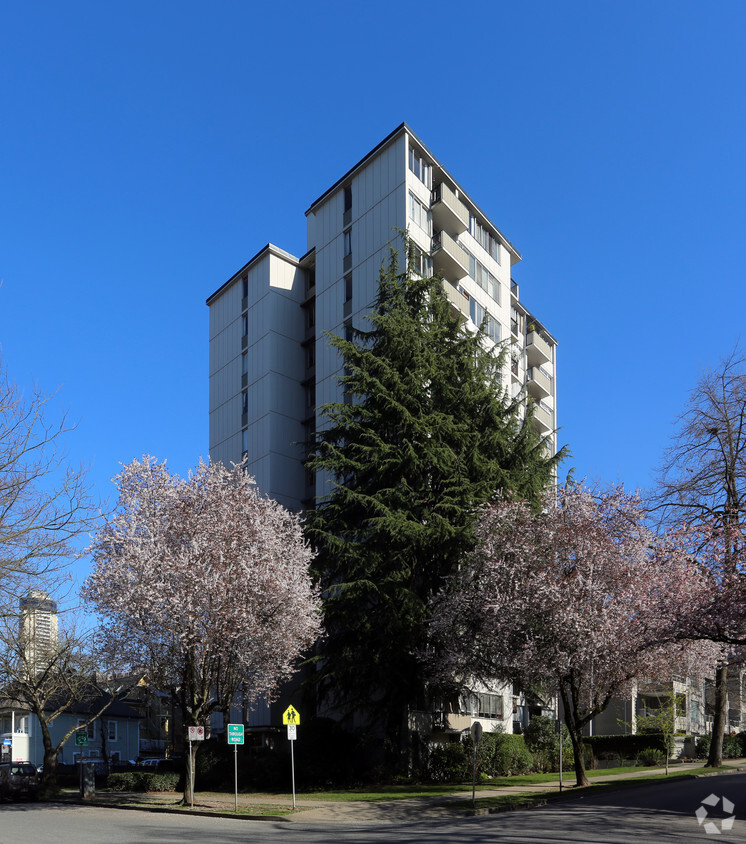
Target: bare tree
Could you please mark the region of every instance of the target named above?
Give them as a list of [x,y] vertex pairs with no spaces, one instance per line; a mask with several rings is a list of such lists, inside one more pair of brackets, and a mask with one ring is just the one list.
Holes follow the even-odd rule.
[[20,598],[28,588],[29,578],[43,579],[42,588],[49,590],[49,578],[70,562],[75,538],[89,533],[96,523],[98,511],[92,500],[84,468],[71,468],[62,449],[63,438],[75,428],[64,414],[55,421],[50,421],[50,398],[36,386],[28,397],[10,379],[5,369],[0,367],[0,608],[15,613]]
[[[73,621],[64,621],[47,640],[39,640],[37,633],[20,619],[8,616],[0,620],[0,674],[3,678],[2,699],[15,706],[27,709],[35,715],[40,728],[44,749],[44,761],[41,786],[43,794],[52,794],[57,791],[57,758],[64,745],[77,730],[85,729],[106,711],[115,698],[97,679],[97,662],[91,651],[90,634],[79,633]],[[80,723],[71,725],[66,731],[53,737],[50,725],[67,712],[82,713]]]
[[[665,524],[682,523],[704,529],[698,533],[710,546],[697,549],[710,566],[716,566],[715,588],[740,580],[741,534],[746,522],[746,357],[738,345],[716,368],[705,371],[692,391],[686,408],[678,420],[678,429],[659,469],[656,489],[651,502]],[[721,661],[716,671],[713,735],[707,765],[721,765],[724,732],[727,725],[727,661]],[[746,642],[746,617],[742,621],[742,632],[735,632],[731,617],[727,635],[711,614],[709,625],[703,613],[701,634],[733,645]],[[713,595],[722,606],[724,595]]]

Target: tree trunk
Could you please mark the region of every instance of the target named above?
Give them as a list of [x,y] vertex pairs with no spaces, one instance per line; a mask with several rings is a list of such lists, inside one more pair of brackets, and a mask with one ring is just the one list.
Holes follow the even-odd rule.
[[194,776],[196,757],[200,742],[189,742],[187,745],[187,763],[185,772],[184,785],[183,803],[188,806],[193,803],[192,782]]
[[716,671],[714,715],[712,735],[709,754],[706,767],[718,767],[722,765],[723,740],[726,727],[727,715],[727,663],[718,666]]
[[45,746],[42,777],[41,779],[40,792],[43,797],[48,797],[55,796],[59,790],[57,783],[57,766],[58,758],[56,750],[50,747],[48,750]]
[[589,781],[586,775],[584,749],[582,733],[582,727],[577,726],[575,718],[575,710],[570,707],[568,698],[564,684],[561,683],[560,690],[565,716],[565,721],[570,737],[573,749],[574,761],[574,766],[576,777],[576,787],[580,787],[589,785]]

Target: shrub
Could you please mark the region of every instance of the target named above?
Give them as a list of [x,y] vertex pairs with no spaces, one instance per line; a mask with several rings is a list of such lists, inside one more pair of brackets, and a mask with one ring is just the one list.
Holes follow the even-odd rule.
[[491,770],[485,772],[492,776],[510,776],[528,773],[533,769],[534,760],[533,756],[527,747],[523,736],[510,734],[492,734],[494,738],[494,750],[492,758]]
[[[523,735],[528,749],[532,752],[534,759],[534,768],[541,772],[559,771],[559,751],[560,747],[559,736],[556,730],[556,720],[547,716],[533,716]],[[563,765],[572,764],[573,755],[569,732],[565,724],[562,724],[562,735]]]
[[425,778],[432,782],[459,782],[469,779],[471,758],[467,753],[465,745],[460,742],[430,742],[426,754]]
[[742,756],[742,751],[741,742],[739,736],[725,736],[723,742],[723,758],[736,758]]
[[707,758],[709,754],[711,743],[711,736],[700,736],[696,742],[696,753],[698,758]]
[[137,771],[109,774],[107,778],[107,787],[114,791],[133,792],[149,792],[172,791],[178,790],[181,786],[179,774],[174,772],[156,773]]
[[638,759],[639,763],[643,766],[660,766],[665,764],[665,754],[661,751],[653,748],[649,748],[639,752]]

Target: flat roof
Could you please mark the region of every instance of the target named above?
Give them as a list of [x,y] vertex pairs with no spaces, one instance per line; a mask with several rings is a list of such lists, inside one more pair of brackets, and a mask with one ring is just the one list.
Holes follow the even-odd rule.
[[266,255],[273,254],[297,266],[299,265],[299,259],[290,253],[271,243],[268,243],[263,247],[224,283],[205,300],[208,307],[214,299],[220,294],[235,280],[236,276],[241,274]]
[[410,135],[416,143],[428,156],[434,163],[437,168],[443,172],[452,183],[458,187],[460,195],[466,200],[498,234],[508,249],[521,261],[522,256],[511,242],[494,223],[486,213],[475,203],[457,180],[453,178],[449,172],[425,144],[421,140],[406,122],[403,122],[364,156],[329,188],[314,201],[305,212],[306,216],[310,213],[330,195],[340,188],[352,175],[380,152],[384,148],[404,133]]

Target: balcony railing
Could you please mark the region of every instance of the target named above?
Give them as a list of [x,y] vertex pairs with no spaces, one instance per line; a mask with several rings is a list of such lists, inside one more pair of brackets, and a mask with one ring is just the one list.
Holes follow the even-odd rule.
[[552,377],[541,368],[534,366],[527,369],[527,382],[528,390],[531,395],[541,399],[552,394]]
[[432,255],[434,271],[442,273],[443,277],[455,282],[460,280],[468,275],[469,262],[467,253],[453,237],[445,231],[440,231],[435,233],[433,237]]
[[469,226],[469,211],[449,185],[442,183],[433,189],[431,196],[431,210],[434,222],[438,227],[454,233],[459,234],[467,230]]
[[526,344],[526,348],[528,357],[528,361],[531,366],[540,366],[541,364],[550,362],[552,358],[552,351],[549,343],[536,329],[527,333]]
[[533,401],[533,420],[540,433],[546,433],[552,430],[554,426],[553,423],[552,413],[542,401]]
[[462,292],[447,281],[443,281],[443,288],[446,296],[451,304],[459,313],[463,318],[468,319],[470,315],[470,311],[469,300]]

